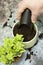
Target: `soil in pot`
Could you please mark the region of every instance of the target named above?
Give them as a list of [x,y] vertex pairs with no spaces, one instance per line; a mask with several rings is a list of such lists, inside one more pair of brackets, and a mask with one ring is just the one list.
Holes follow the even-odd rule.
[[39,39],[43,39],[43,34],[42,32],[39,36]]
[[36,32],[34,27],[34,23],[32,29],[33,30],[29,29],[29,26],[25,25],[20,26],[20,24],[16,24],[14,27],[13,32],[14,36],[17,34],[22,34],[24,38],[24,42],[29,41],[35,36]]

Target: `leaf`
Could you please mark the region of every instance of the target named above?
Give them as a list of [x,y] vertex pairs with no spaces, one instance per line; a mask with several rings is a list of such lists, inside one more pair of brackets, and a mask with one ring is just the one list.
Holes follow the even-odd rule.
[[13,46],[13,45],[12,41],[13,43],[12,39],[8,38],[5,38],[4,41],[4,47],[9,47],[9,48]]
[[5,48],[2,46],[0,46],[0,55],[3,54],[5,54]]
[[22,43],[24,39],[23,36],[24,35],[20,35],[16,34],[16,35],[13,39],[16,44],[18,41],[22,41]]
[[7,59],[6,59],[5,55],[2,55],[0,58],[0,62],[2,62],[6,64],[7,63]]
[[12,60],[14,56],[14,55],[11,51],[10,53],[6,55],[6,57],[8,60]]
[[11,65],[13,60],[15,60],[14,56],[15,57],[21,57],[21,56],[25,51],[23,41],[24,40],[23,35],[21,35],[17,34],[16,36],[11,39],[7,37],[8,38],[4,38],[4,45],[2,46],[0,46],[0,62],[5,62],[3,63]]

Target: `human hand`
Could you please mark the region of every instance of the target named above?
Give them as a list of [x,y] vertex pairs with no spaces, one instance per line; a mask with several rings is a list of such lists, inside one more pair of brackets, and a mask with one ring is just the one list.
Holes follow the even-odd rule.
[[30,9],[32,13],[32,14],[31,18],[33,23],[36,21],[38,16],[42,13],[43,13],[43,0],[23,0],[19,3],[18,8],[18,19],[22,18],[21,17],[21,15],[26,8]]

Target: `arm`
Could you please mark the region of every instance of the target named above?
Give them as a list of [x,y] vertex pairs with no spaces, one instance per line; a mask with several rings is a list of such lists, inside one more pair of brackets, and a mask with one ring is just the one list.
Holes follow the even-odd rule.
[[23,0],[19,3],[18,10],[18,19],[22,18],[21,17],[22,12],[27,8],[29,8],[31,10],[32,14],[31,18],[33,23],[35,23],[33,21],[37,20],[37,18],[42,12],[43,14],[43,0]]

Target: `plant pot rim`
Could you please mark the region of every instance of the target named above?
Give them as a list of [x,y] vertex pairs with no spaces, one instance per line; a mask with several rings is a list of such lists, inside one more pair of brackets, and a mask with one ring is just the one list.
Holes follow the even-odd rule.
[[[26,43],[31,41],[37,36],[38,30],[37,25],[34,23],[33,23],[36,30],[35,29],[36,33],[35,36],[29,41],[26,42]],[[12,30],[13,30],[15,25],[19,23],[19,20],[16,20],[16,22],[13,27]]]
[[[38,29],[36,24],[34,22],[34,25],[36,33],[34,37],[29,41],[23,42],[25,45],[26,47],[27,45],[26,49],[27,48],[29,43],[30,47],[29,48],[33,46],[36,42],[38,38]],[[16,22],[13,27],[12,30],[13,31],[15,25],[21,22],[18,21],[20,20],[16,20]],[[14,36],[14,35],[13,34],[13,36]],[[30,46],[30,44],[31,44],[31,45]],[[32,46],[32,44],[33,44],[33,45]]]

